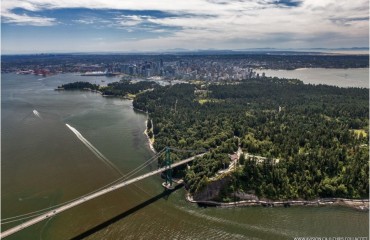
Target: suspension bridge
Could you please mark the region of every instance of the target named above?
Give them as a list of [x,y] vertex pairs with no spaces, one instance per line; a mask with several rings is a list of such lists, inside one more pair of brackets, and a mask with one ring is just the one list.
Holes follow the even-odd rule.
[[[190,162],[199,157],[203,156],[205,152],[177,162],[173,164],[170,158],[170,150],[178,151],[195,152],[192,150],[181,150],[167,147],[145,162],[127,174],[116,180],[94,191],[64,203],[59,204],[51,207],[36,211],[4,219],[1,222],[2,225],[21,221],[28,220],[1,233],[1,239],[13,234],[37,223],[55,216],[67,210],[103,195],[144,179],[160,173],[165,172],[165,182],[163,186],[170,189],[172,188],[172,169],[176,167]],[[159,158],[164,152],[166,155],[165,162],[165,166],[158,169],[142,175],[129,179]]]

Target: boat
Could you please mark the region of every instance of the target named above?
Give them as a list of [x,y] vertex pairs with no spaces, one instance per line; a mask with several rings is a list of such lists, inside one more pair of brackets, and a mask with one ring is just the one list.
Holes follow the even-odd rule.
[[95,71],[91,72],[86,72],[80,75],[83,76],[103,76],[107,75],[107,72],[98,71]]

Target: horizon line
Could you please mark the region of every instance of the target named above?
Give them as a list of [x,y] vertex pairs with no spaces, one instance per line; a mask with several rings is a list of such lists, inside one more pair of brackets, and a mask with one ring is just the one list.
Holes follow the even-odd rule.
[[[262,52],[260,53],[277,52],[295,52],[325,54],[346,54],[369,55],[369,47],[355,47],[327,48],[323,47],[305,48],[271,48],[268,47],[264,48],[256,48],[234,49],[186,49],[180,48],[161,50],[153,50],[141,51],[137,50],[119,51],[85,51],[81,52],[65,51],[36,52],[10,53],[1,53],[1,56],[20,55],[33,55],[72,54],[70,55],[79,54],[87,54],[85,55],[94,54],[170,54],[199,53],[206,52],[204,53],[220,52],[241,53]],[[350,53],[350,51],[359,51],[363,53]],[[343,53],[339,53],[334,51],[344,51]]]

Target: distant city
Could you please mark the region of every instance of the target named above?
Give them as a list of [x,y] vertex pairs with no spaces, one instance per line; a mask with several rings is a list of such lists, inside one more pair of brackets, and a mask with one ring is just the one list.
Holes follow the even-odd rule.
[[215,82],[220,81],[237,81],[245,79],[264,77],[264,72],[260,74],[253,70],[274,69],[284,69],[291,70],[299,68],[313,68],[317,67],[330,68],[363,68],[369,66],[368,55],[331,55],[296,53],[284,53],[224,54],[182,55],[116,55],[103,55],[51,54],[29,55],[14,55],[2,57],[2,73],[13,72],[20,74],[32,74],[45,76],[62,73],[78,73],[84,76],[112,76],[121,75],[129,79],[136,77],[154,80],[194,80],[211,81]]

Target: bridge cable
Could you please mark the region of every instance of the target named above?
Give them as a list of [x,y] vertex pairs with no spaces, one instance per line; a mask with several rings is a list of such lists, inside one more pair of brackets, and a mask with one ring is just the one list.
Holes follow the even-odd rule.
[[[160,156],[160,155],[153,159],[149,162],[144,162],[147,163],[139,168],[141,169],[133,169],[136,171],[132,171],[128,174],[96,190],[84,195],[66,202],[62,203],[43,209],[25,214],[20,215],[8,218],[3,220],[10,220],[8,221],[2,221],[0,225],[8,224],[13,222],[17,222],[23,220],[39,216],[50,210],[50,211],[55,208],[59,206],[64,205],[69,203],[87,196],[97,192],[121,180],[124,180],[130,177],[140,171],[144,168],[150,164]],[[27,216],[19,219],[16,219],[22,216]],[[37,213],[32,215],[29,214],[35,213]],[[31,215],[30,216],[28,216],[27,215]],[[10,219],[15,219],[13,220]]]
[[[143,169],[144,168],[149,165],[155,160],[161,156],[164,153],[165,149],[163,149],[155,155],[139,166],[120,178],[117,179],[108,184],[105,185],[91,192],[77,198],[70,200],[66,202],[62,203],[43,209],[25,214],[20,215],[4,219],[2,219],[1,225],[19,221],[30,218],[35,216],[39,216],[43,214],[47,211],[62,205],[69,203],[87,196],[97,192],[121,180],[124,180],[132,176]],[[172,150],[180,152],[198,152],[201,150],[185,150],[173,148],[169,148]],[[23,217],[21,216],[28,216],[19,219],[16,218]],[[10,220],[12,221],[7,221],[5,220]],[[38,214],[33,214],[33,213],[37,213]],[[203,150],[204,152],[207,150]],[[11,220],[12,219],[16,219],[15,220]]]
[[[67,204],[74,201],[92,194],[97,192],[113,184],[122,180],[124,180],[140,171],[144,168],[149,165],[162,155],[164,153],[165,149],[163,149],[155,155],[142,164],[125,175],[93,191],[73,199],[53,206],[39,210],[24,214],[3,219],[1,219],[1,225],[6,224],[13,222],[19,221],[30,218],[36,216],[42,215],[45,212],[59,206]],[[34,215],[29,216],[19,219],[18,219],[17,218],[29,215],[32,214]],[[18,220],[13,220],[11,219],[17,219]],[[37,214],[33,214],[33,213],[39,213]],[[12,221],[6,221],[8,220],[12,220]]]
[[[122,177],[113,181],[112,182],[101,187],[91,192],[77,198],[70,200],[66,202],[62,203],[43,209],[25,214],[20,215],[3,219],[1,220],[8,220],[17,218],[23,216],[28,215],[33,213],[45,211],[61,205],[67,204],[68,203],[86,196],[94,193],[119,181],[127,178],[131,176],[144,168],[155,160],[162,154],[164,150],[161,150],[157,155],[159,156],[154,156],[147,161],[140,165],[136,168]],[[40,216],[42,214],[41,212]]]

